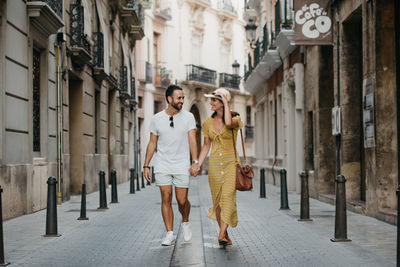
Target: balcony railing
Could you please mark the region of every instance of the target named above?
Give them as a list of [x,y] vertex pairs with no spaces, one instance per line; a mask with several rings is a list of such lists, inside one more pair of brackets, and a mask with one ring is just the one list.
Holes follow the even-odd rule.
[[155,77],[155,81],[154,83],[156,87],[160,87],[167,88],[171,83],[172,73],[170,70],[166,70],[164,67],[158,68],[156,67]]
[[84,11],[83,7],[79,4],[73,4],[75,5],[71,5],[71,37],[70,42],[71,46],[74,46],[84,48],[89,55],[91,54],[91,47],[84,34]]
[[240,80],[240,76],[231,74],[224,73],[220,73],[219,76],[219,86],[222,87],[226,87],[234,89],[239,89]]
[[254,69],[259,63],[261,54],[261,50],[260,50],[261,48],[259,40],[257,39],[256,43],[255,41],[254,57]]
[[246,125],[245,126],[245,139],[248,140],[253,140],[254,138],[254,126]]
[[289,2],[290,1],[284,0],[283,4],[284,6],[283,11],[283,15],[284,17],[282,19],[282,11],[281,4],[282,0],[277,0],[275,7],[275,36],[277,36],[281,30],[282,29],[291,29],[293,24],[293,15]]
[[120,69],[120,90],[123,92],[128,92],[128,74],[127,67],[125,66],[121,66]]
[[263,35],[262,46],[262,50],[261,57],[263,57],[267,51],[269,46],[269,37],[267,25],[266,23],[263,28]]
[[32,2],[36,1],[43,2],[49,5],[52,10],[61,18],[62,18],[63,5],[62,7],[62,5],[63,1],[57,0],[28,0],[28,2]]
[[216,78],[217,76],[216,71],[205,68],[198,66],[190,64],[191,65],[186,65],[186,80],[191,81],[197,81],[211,84],[215,85],[216,83]]
[[220,0],[219,5],[219,9],[235,14],[236,14],[236,11],[230,2],[231,1],[224,0]]
[[141,3],[140,4],[138,0],[129,0],[126,5],[127,8],[133,8],[135,10],[139,20],[139,26],[143,26],[144,20],[144,16],[143,7]]
[[94,62],[93,62],[95,67],[102,68],[104,67],[104,40],[103,33],[99,32],[95,32],[97,33],[94,33],[94,43],[93,52]]

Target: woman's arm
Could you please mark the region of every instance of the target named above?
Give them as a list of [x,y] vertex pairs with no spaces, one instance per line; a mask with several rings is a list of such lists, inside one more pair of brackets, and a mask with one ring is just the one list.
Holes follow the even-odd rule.
[[238,122],[232,119],[232,116],[230,108],[229,103],[225,95],[221,94],[217,94],[219,95],[223,98],[222,99],[224,106],[224,116],[225,126],[228,128],[234,128],[238,127]]
[[209,137],[204,137],[204,143],[201,149],[201,151],[199,157],[199,166],[203,166],[202,165],[205,159],[209,152],[211,145],[211,141]]

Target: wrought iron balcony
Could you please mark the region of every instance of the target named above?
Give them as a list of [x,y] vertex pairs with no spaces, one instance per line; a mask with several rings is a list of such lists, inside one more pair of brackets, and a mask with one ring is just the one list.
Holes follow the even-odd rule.
[[234,89],[239,89],[240,80],[240,76],[231,74],[224,73],[220,73],[219,76],[219,86],[222,87],[226,87]]
[[27,6],[28,16],[30,19],[32,24],[42,33],[46,36],[56,33],[64,24],[62,17],[62,9],[63,11],[62,1],[58,0],[41,0],[43,1],[38,0],[34,1],[35,0],[28,0],[26,6]]
[[93,76],[95,80],[99,83],[106,78],[106,74],[104,70],[104,40],[103,33],[99,32],[95,32],[94,34],[93,32],[94,37],[93,56],[93,66],[94,64],[93,72]]
[[138,15],[136,10],[138,9],[138,4],[139,4],[137,0],[131,0],[127,2],[125,6],[123,6],[120,10],[120,15],[126,29],[133,25],[138,25],[139,21]]
[[221,10],[229,12],[236,15],[236,11],[232,5],[230,1],[226,0],[220,0],[219,3],[219,9],[221,9]]
[[283,10],[283,14],[284,18],[282,18],[282,11],[281,4],[282,0],[278,0],[276,1],[275,10],[275,36],[277,36],[281,30],[282,29],[291,29],[293,25],[293,17],[289,4],[287,0],[284,0],[283,6],[284,6]]
[[62,6],[63,1],[57,0],[28,0],[28,2],[43,2],[47,4],[61,19],[62,17],[63,4]]
[[216,78],[217,76],[216,71],[212,70],[202,67],[190,64],[191,65],[186,65],[186,80],[191,81],[197,81],[211,84],[215,85],[216,83]]
[[104,40],[103,33],[101,32],[98,32],[94,33],[94,41],[93,54],[94,66],[100,68],[104,68]]
[[144,29],[143,31],[144,25],[144,12],[142,4],[138,1],[136,0],[132,0],[127,3],[126,7],[129,8],[133,9],[136,13],[137,19],[137,23],[133,25],[130,26],[129,31],[129,37],[131,38],[131,42],[135,42],[137,40],[141,40],[144,36]]
[[91,54],[91,48],[90,44],[86,38],[86,36],[84,33],[84,8],[79,4],[73,4],[70,11],[71,17],[70,21],[71,25],[71,36],[70,41],[72,56],[73,63],[78,65],[82,65],[88,63],[92,59]]
[[254,69],[259,63],[261,54],[261,50],[259,49],[261,49],[259,40],[257,39],[256,43],[255,41],[254,57]]
[[269,35],[267,25],[266,23],[263,28],[263,35],[262,46],[262,50],[261,57],[263,57],[267,51],[269,47]]
[[254,126],[246,125],[245,126],[245,139],[248,140],[253,140],[254,138]]
[[121,92],[128,92],[128,71],[126,66],[121,66],[120,69],[120,88]]

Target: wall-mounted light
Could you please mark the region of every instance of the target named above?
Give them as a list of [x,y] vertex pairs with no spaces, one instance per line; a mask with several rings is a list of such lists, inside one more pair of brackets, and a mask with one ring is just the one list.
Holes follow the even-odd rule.
[[249,19],[249,21],[246,25],[245,27],[246,33],[246,37],[248,41],[252,44],[256,38],[256,32],[257,26],[253,21],[252,19]]
[[237,61],[236,59],[232,65],[233,73],[233,74],[237,76],[239,76],[239,73],[240,65]]

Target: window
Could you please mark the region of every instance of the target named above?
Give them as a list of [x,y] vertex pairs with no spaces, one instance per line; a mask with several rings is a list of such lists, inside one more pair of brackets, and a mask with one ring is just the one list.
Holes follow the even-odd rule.
[[143,104],[143,97],[142,96],[138,96],[138,108],[141,109]]
[[246,106],[246,123],[247,125],[251,125],[251,106]]
[[40,152],[40,145],[41,147],[40,138],[40,75],[41,77],[40,70],[41,61],[40,58],[41,54],[39,50],[35,49],[33,49],[33,151],[36,152]]
[[154,101],[154,114],[155,114],[161,111],[162,109],[162,102],[160,101]]
[[193,64],[198,66],[201,65],[201,36],[197,35],[193,35],[192,38],[192,62]]
[[313,119],[313,111],[309,111],[308,114],[307,128],[308,132],[307,140],[308,152],[307,168],[311,170],[314,170],[314,138]]
[[121,150],[120,148],[121,154],[124,154],[125,142],[125,137],[124,120],[124,110],[125,109],[121,108],[121,111],[120,116],[121,114],[120,123],[120,142]]

